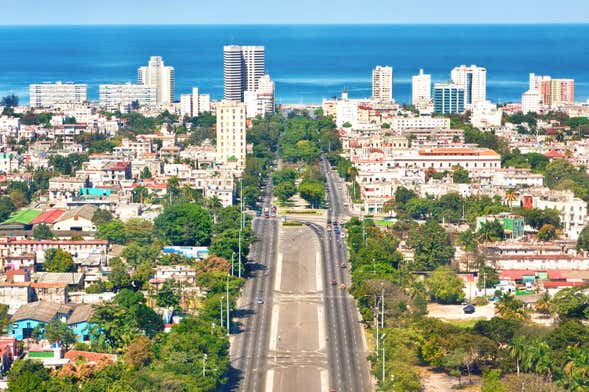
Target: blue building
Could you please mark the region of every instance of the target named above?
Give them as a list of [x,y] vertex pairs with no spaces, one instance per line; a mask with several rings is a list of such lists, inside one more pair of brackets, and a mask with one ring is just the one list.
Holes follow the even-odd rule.
[[433,102],[434,100],[434,112],[442,114],[459,114],[464,112],[465,108],[465,90],[461,87],[455,84],[449,83],[438,83],[434,85]]
[[59,320],[68,324],[73,331],[78,342],[90,341],[90,331],[96,325],[89,322],[93,312],[93,306],[85,304],[61,304],[52,302],[39,301],[22,305],[11,318],[8,330],[8,336],[21,340],[32,337],[33,330],[37,328],[43,332],[46,325],[55,320]]

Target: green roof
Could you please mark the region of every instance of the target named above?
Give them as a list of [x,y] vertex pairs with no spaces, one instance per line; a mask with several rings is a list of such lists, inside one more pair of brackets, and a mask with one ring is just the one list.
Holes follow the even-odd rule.
[[28,224],[41,214],[42,211],[38,210],[28,209],[18,211],[5,221],[1,224],[17,223],[22,224]]

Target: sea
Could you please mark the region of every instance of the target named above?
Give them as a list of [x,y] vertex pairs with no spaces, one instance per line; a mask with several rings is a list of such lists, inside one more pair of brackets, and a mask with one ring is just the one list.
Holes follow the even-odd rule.
[[90,99],[98,99],[98,85],[105,83],[136,81],[138,67],[146,64],[151,55],[163,56],[165,63],[175,67],[176,98],[197,86],[202,93],[210,93],[213,99],[221,99],[223,94],[223,45],[265,45],[266,70],[275,81],[277,103],[319,104],[322,99],[340,95],[345,88],[354,99],[371,96],[371,70],[377,65],[391,65],[394,70],[394,98],[401,103],[409,103],[411,98],[411,76],[417,74],[420,68],[432,75],[433,82],[447,82],[452,68],[462,64],[487,67],[487,97],[497,103],[518,102],[528,86],[529,73],[576,79],[576,101],[587,101],[589,95],[589,24],[519,25],[490,25],[123,25],[77,26],[0,26],[0,97],[14,92],[24,104],[28,102],[28,84],[49,81],[67,81],[88,83]]

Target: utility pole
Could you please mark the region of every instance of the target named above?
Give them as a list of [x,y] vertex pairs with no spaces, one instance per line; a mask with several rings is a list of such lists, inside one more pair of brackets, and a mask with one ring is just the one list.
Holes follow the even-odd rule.
[[232,253],[231,262],[231,275],[234,276],[234,260],[235,252]]
[[381,282],[381,329],[384,329],[384,286]]
[[226,319],[227,331],[227,336],[229,336],[231,331],[230,317],[230,313],[229,294],[229,275],[227,276],[226,285],[226,313],[227,321]]
[[379,321],[378,317],[379,309],[379,305],[377,301],[376,303],[376,345],[376,353],[378,356],[379,350],[380,339],[379,332]]
[[222,328],[224,324],[223,304],[223,301],[224,297],[221,297],[220,302],[220,324]]
[[385,346],[383,343],[382,352],[382,381],[384,384],[386,370],[385,369]]

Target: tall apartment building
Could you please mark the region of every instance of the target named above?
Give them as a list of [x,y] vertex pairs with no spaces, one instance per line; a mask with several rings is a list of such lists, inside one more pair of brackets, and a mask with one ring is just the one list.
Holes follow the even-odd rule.
[[529,89],[537,91],[542,95],[542,103],[547,106],[557,105],[561,104],[574,103],[574,97],[575,83],[574,79],[554,79],[547,75],[541,76],[530,72],[529,79]]
[[157,94],[157,105],[169,104],[174,101],[175,87],[175,72],[173,67],[169,66],[165,66],[163,59],[159,56],[151,56],[147,66],[138,67],[138,84],[145,85],[156,88]]
[[253,118],[259,115],[262,116],[269,113],[273,113],[275,109],[275,83],[271,79],[269,75],[263,75],[258,82],[258,89],[254,91],[244,91],[244,101],[246,105],[246,114],[247,118]]
[[244,101],[244,91],[256,91],[258,87],[258,81],[264,75],[265,61],[265,50],[263,46],[246,46],[230,45],[224,47],[224,100]]
[[198,88],[194,87],[192,90],[192,94],[182,94],[180,98],[180,111],[182,116],[195,117],[204,112],[211,112],[210,98],[210,94],[200,94]]
[[45,82],[47,83],[34,84],[30,84],[29,89],[29,103],[31,107],[39,108],[40,107],[50,107],[57,104],[80,103],[87,101],[87,84],[66,83],[58,82],[53,83]]
[[412,104],[416,107],[418,103],[431,99],[431,74],[424,74],[423,69],[420,69],[420,74],[412,76]]
[[157,103],[157,89],[154,87],[138,84],[126,83],[124,84],[103,84],[99,86],[99,102],[101,106],[111,110],[129,111],[135,103],[141,106],[154,107]]
[[486,101],[486,68],[474,65],[468,66],[463,65],[454,68],[451,72],[451,77],[452,81],[463,89],[465,93],[464,102],[467,106]]
[[436,113],[449,114],[454,114],[463,113],[465,109],[465,91],[463,87],[452,83],[436,83],[434,86],[434,92],[433,96],[434,104],[434,110]]
[[372,72],[372,98],[378,100],[389,101],[393,99],[393,68],[389,66],[376,66]]
[[246,108],[245,104],[237,101],[228,100],[224,100],[217,103],[216,108],[217,123],[216,126],[216,158],[217,162],[224,164],[236,165],[239,169],[245,167],[246,147]]

